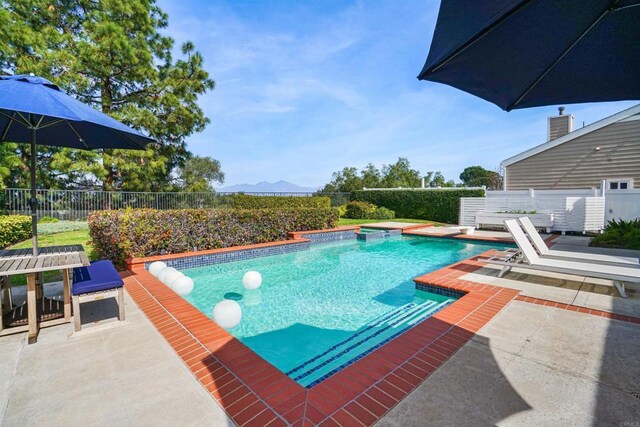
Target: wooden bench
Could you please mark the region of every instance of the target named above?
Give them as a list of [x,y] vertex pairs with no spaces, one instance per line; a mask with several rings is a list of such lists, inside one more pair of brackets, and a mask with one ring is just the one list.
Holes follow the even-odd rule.
[[550,233],[553,226],[553,213],[520,214],[512,213],[482,212],[477,212],[475,215],[476,228],[480,228],[482,225],[487,226],[499,227],[504,228],[504,220],[515,219],[526,216],[530,218],[536,228],[544,229],[546,233]]

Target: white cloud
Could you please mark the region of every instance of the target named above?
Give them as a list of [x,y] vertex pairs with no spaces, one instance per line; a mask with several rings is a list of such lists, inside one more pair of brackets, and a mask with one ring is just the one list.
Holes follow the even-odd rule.
[[[418,82],[415,78],[424,62],[437,12],[437,3],[384,1],[344,3],[340,2],[269,2],[197,4],[195,0],[185,0],[181,3],[162,0],[159,5],[170,14],[168,33],[180,43],[190,39],[203,54],[206,68],[217,83],[216,89],[201,98],[200,104],[213,123],[203,132],[190,138],[188,147],[198,154],[209,155],[220,159],[229,184],[287,179],[302,185],[320,185],[329,180],[332,172],[351,165],[361,167],[370,161],[379,166],[405,156],[421,171],[441,170],[447,178],[456,178],[465,166],[476,164],[492,169],[503,159],[545,141],[546,117],[555,113],[554,107],[504,112],[484,101],[446,86],[428,82]],[[576,124],[589,123],[619,110],[628,104],[610,103],[567,107],[576,117]]]

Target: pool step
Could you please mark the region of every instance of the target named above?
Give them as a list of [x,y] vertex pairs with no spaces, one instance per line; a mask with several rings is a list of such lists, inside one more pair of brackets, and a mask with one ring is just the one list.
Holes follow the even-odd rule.
[[420,303],[410,303],[399,307],[379,318],[375,319],[350,337],[340,342],[318,355],[287,372],[291,378],[306,386],[312,385],[332,373],[340,367],[352,363],[385,343],[394,337],[423,320],[450,303],[451,299],[443,302],[427,301]]

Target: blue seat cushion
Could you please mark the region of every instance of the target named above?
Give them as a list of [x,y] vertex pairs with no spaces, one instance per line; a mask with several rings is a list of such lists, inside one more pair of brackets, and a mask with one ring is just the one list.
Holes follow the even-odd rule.
[[110,260],[93,261],[88,267],[73,268],[73,279],[72,294],[77,295],[113,289],[122,287],[124,283],[117,271]]

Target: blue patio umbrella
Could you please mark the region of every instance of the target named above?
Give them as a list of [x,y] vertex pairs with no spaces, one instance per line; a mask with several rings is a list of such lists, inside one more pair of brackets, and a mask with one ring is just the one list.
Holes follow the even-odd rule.
[[36,187],[36,144],[89,150],[94,149],[144,149],[146,145],[154,140],[83,103],[68,95],[53,83],[41,77],[26,75],[0,76],[0,142],[31,143],[30,169],[31,173],[31,204],[33,240],[33,253],[37,256],[37,210]]
[[418,78],[447,84],[494,103],[504,110],[559,104],[640,99],[640,0],[442,0],[430,50],[425,65]]

